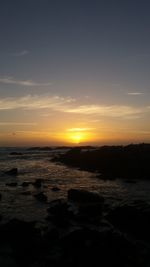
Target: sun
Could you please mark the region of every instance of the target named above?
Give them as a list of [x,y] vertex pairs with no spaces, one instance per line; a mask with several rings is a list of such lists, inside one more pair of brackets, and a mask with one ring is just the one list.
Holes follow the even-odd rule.
[[75,133],[71,133],[70,135],[70,139],[71,139],[73,143],[79,144],[80,142],[84,140],[84,134],[82,133],[77,133],[79,132]]

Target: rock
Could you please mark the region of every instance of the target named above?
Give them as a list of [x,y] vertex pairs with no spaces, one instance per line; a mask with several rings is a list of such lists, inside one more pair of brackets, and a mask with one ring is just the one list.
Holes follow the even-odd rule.
[[0,192],[0,201],[2,198],[2,194]]
[[139,239],[144,240],[148,240],[150,243],[150,206],[145,204],[145,208],[143,204],[140,208],[140,206],[131,206],[127,205],[116,207],[114,210],[110,211],[107,217],[108,221],[109,221],[116,227],[120,230],[133,236]]
[[14,187],[18,185],[18,183],[16,182],[12,182],[10,183],[6,183],[6,186],[9,186]]
[[54,187],[52,188],[51,189],[51,190],[56,192],[61,190],[60,189],[59,187]]
[[104,202],[104,198],[97,193],[93,192],[91,192],[79,189],[72,189],[68,190],[68,199],[69,201],[85,203],[102,203]]
[[[3,248],[8,247],[8,252],[4,250],[3,256],[9,257],[9,253],[10,253],[14,260],[18,262],[17,266],[27,266],[31,265],[29,263],[33,261],[37,255],[37,248],[40,241],[40,234],[39,230],[35,227],[35,222],[27,222],[16,219],[14,219],[4,224],[0,224],[0,237],[1,235],[0,244],[0,250]],[[1,265],[4,266],[10,266],[8,265]],[[1,255],[1,251],[0,251],[0,255]],[[12,266],[14,265],[9,265]]]
[[42,192],[39,193],[33,196],[36,198],[36,199],[42,202],[46,202],[47,200],[47,196]]
[[31,192],[30,191],[26,191],[21,193],[23,195],[31,195]]
[[28,187],[30,183],[28,182],[23,182],[21,185],[21,186],[26,187]]
[[69,223],[69,219],[70,219],[73,213],[70,211],[69,210],[69,206],[65,199],[59,199],[51,202],[49,208],[47,210],[49,214],[49,217],[48,215],[47,220],[51,220],[55,225],[60,226],[67,227]]
[[36,180],[33,184],[35,187],[40,188],[42,184],[43,180],[41,179],[36,179]]
[[86,227],[81,228],[73,231],[66,235],[62,238],[63,256],[61,260],[62,265],[67,266],[88,266],[88,267],[92,266],[96,266],[96,267],[100,266],[104,267],[111,266],[141,266],[139,267],[145,266],[145,259],[141,252],[136,245],[131,241],[130,241],[121,234],[112,231],[100,232],[97,230],[93,230]]
[[20,152],[11,152],[10,155],[17,155],[15,156],[24,155]]
[[14,168],[10,169],[10,170],[5,172],[6,174],[11,175],[17,175],[18,173],[18,169],[17,168]]

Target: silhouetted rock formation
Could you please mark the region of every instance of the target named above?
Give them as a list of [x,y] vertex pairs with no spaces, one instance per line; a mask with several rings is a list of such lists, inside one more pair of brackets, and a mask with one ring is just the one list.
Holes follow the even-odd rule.
[[65,154],[58,157],[53,160],[55,160],[71,166],[80,168],[88,171],[99,172],[99,177],[103,179],[125,178],[129,180],[129,179],[133,178],[148,179],[150,178],[150,168],[149,164],[150,160],[150,144],[138,144],[140,145],[117,146],[105,146],[92,150],[85,151],[79,148],[74,148],[70,150]]

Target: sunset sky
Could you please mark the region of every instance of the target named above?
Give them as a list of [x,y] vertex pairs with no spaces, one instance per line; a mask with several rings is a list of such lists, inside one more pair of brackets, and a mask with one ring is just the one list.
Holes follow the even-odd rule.
[[126,0],[121,1],[113,0],[67,0],[0,0],[0,146],[33,145],[66,145],[87,144],[91,145],[118,144],[145,142],[150,142],[150,10],[150,1]]

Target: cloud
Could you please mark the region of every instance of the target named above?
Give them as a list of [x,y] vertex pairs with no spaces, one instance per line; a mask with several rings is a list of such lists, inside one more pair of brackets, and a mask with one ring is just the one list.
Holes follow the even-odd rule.
[[37,124],[38,123],[32,122],[0,122],[0,126],[36,126]]
[[75,132],[88,131],[94,130],[96,128],[71,128],[69,129],[66,130],[70,132]]
[[19,52],[11,53],[12,57],[13,56],[19,57],[24,56],[30,53],[31,52],[27,50],[23,50]]
[[148,107],[139,107],[124,105],[98,105],[93,104],[85,105],[79,105],[76,100],[76,99],[69,97],[61,97],[56,95],[52,96],[48,95],[28,95],[21,97],[17,97],[1,98],[0,101],[0,110],[11,110],[15,109],[30,110],[36,110],[43,109],[47,110],[49,109],[53,111],[62,112],[72,114],[90,115],[94,115],[96,120],[97,119],[101,117],[119,118],[134,119],[139,118],[145,113],[149,112],[150,108]]
[[134,96],[143,95],[145,93],[139,92],[129,92],[126,94]]
[[132,116],[135,115],[142,113],[146,110],[144,109],[143,111],[143,109],[130,106],[113,105],[109,106],[103,105],[83,105],[75,108],[71,108],[67,110],[67,112],[72,113],[76,113],[89,115],[96,114],[100,116],[118,117],[124,117],[132,115]]
[[51,84],[50,82],[46,83],[41,83],[30,80],[19,80],[15,79],[12,77],[4,77],[0,78],[0,83],[7,84],[13,84],[22,86],[26,86],[30,87],[35,86],[50,86]]
[[63,110],[65,106],[75,101],[73,98],[69,97],[63,98],[64,97],[55,96],[51,96],[43,95],[45,96],[39,95],[26,95],[28,96],[20,97],[14,97],[4,98],[0,99],[0,110],[4,110],[21,109],[26,110],[45,109],[49,109],[61,111]]

